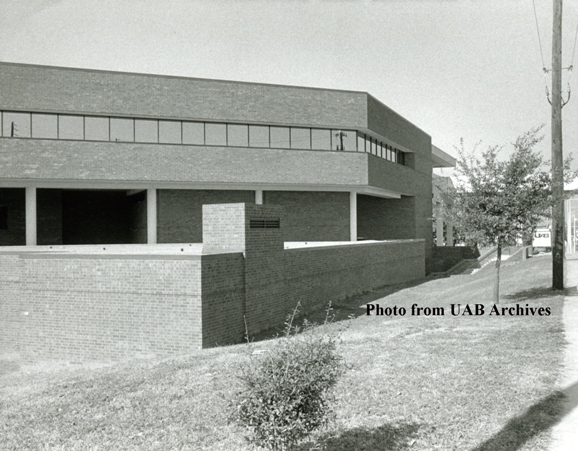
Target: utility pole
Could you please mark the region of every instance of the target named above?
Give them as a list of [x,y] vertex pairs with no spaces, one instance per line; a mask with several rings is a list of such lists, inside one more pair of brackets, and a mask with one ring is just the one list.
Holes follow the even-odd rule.
[[552,183],[554,203],[552,214],[552,226],[553,230],[552,247],[553,262],[552,267],[552,288],[556,290],[564,289],[564,195],[563,172],[562,125],[562,95],[561,91],[562,79],[561,44],[562,14],[562,0],[554,0],[553,18],[552,63],[552,121],[551,125],[552,143],[551,155],[552,167]]

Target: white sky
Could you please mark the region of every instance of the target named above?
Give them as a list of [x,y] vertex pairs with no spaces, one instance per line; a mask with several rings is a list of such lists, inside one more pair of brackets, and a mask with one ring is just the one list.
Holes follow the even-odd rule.
[[[433,143],[452,155],[462,136],[470,149],[480,139],[484,145],[507,144],[529,129],[544,124],[545,139],[538,147],[550,159],[550,108],[545,95],[545,83],[532,4],[532,0],[383,0],[379,1],[231,0],[0,0],[0,61],[64,66],[367,91],[432,136]],[[565,156],[572,153],[578,144],[578,74],[571,79],[575,94],[563,111]],[[578,0],[566,0],[564,5],[563,66],[570,66],[578,17]],[[546,68],[551,66],[551,20],[552,0],[535,0]],[[577,151],[573,166],[578,167]],[[569,78],[565,71],[564,86]]]

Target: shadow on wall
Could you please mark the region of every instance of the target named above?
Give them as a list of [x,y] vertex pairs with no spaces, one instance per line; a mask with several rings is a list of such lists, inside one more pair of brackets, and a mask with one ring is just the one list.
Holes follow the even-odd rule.
[[342,431],[338,435],[334,435],[329,432],[322,435],[319,439],[315,440],[315,447],[311,448],[311,443],[304,443],[294,448],[297,451],[304,451],[312,449],[325,449],[335,451],[366,450],[377,451],[403,450],[410,449],[415,441],[421,426],[415,423],[403,423],[401,424],[385,424],[376,428],[364,427],[359,427]]
[[554,426],[558,423],[578,405],[578,381],[561,391],[557,391],[532,406],[528,409],[523,414],[512,419],[497,433],[483,443],[474,448],[472,451],[493,451],[497,450],[506,451],[515,451],[520,449],[524,444],[535,436]]
[[[296,318],[293,324],[298,326],[302,326],[304,320],[318,324],[323,324],[328,317],[334,322],[344,321],[366,315],[365,304],[371,303],[402,290],[420,285],[432,279],[430,278],[423,278],[407,282],[391,285],[384,286],[367,292],[365,292],[331,304],[331,311],[327,315],[327,305]],[[251,337],[251,341],[256,342],[269,339],[274,338],[283,334],[284,326],[278,326],[259,333]]]

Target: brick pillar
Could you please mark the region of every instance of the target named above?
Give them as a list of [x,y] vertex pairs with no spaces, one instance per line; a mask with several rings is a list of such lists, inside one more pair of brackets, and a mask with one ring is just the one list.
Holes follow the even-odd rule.
[[25,218],[26,240],[26,246],[37,246],[37,196],[36,187],[26,187],[25,192]]
[[271,205],[258,205],[246,203],[237,204],[221,204],[203,205],[203,255],[239,252],[244,253],[245,281],[244,304],[245,319],[249,333],[253,334],[277,324],[282,323],[287,314],[292,311],[295,305],[286,305],[283,301],[286,295],[282,281],[285,274],[283,262],[284,243],[282,233],[282,207]]

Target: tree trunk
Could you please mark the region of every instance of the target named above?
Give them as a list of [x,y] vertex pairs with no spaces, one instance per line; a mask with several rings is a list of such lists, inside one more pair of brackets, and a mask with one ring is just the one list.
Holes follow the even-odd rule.
[[499,304],[499,292],[500,272],[501,260],[502,248],[502,244],[498,241],[497,254],[497,258],[495,266],[495,277],[493,295],[493,300],[495,304]]

